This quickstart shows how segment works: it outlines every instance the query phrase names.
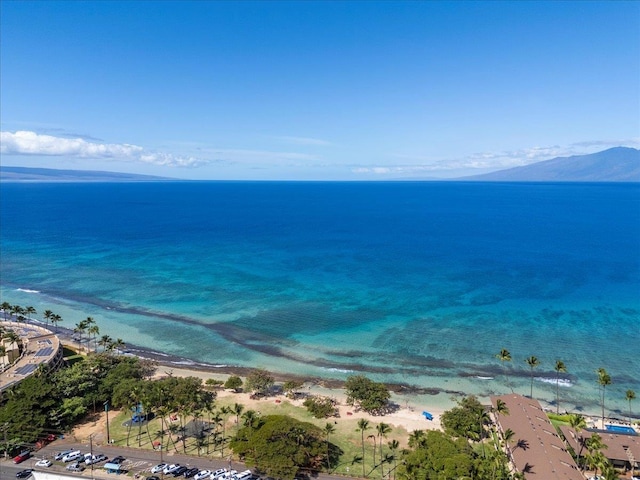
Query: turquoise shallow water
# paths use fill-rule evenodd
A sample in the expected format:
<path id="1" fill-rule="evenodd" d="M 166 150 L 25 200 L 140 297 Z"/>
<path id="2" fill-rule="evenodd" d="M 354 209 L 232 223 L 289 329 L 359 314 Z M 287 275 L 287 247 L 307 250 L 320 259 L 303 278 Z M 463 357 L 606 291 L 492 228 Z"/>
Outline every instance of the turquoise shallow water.
<path id="1" fill-rule="evenodd" d="M 439 402 L 460 391 L 484 394 L 508 391 L 502 367 L 493 355 L 507 347 L 514 356 L 508 371 L 512 389 L 529 392 L 529 371 L 523 359 L 534 354 L 543 362 L 535 373 L 534 394 L 551 402 L 555 395 L 555 359 L 563 359 L 569 368 L 562 394 L 564 404 L 597 411 L 596 367 L 606 367 L 615 381 L 606 391 L 611 409 L 627 411 L 623 393 L 630 388 L 640 393 L 640 185 L 588 184 L 378 183 L 192 183 L 130 184 L 1 184 L 0 189 L 0 293 L 2 300 L 57 311 L 69 328 L 89 314 L 97 319 L 103 333 L 194 362 L 259 367 L 311 376 L 341 378 L 358 371 L 381 380 L 443 390 Z"/>

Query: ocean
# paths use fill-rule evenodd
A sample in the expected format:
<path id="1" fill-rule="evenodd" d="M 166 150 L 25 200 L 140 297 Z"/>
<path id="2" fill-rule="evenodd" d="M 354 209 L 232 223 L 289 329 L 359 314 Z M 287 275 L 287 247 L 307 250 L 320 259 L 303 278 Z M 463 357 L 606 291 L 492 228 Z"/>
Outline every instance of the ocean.
<path id="1" fill-rule="evenodd" d="M 176 358 L 177 365 L 198 363 L 259 368 L 311 377 L 342 379 L 360 373 L 376 380 L 415 387 L 416 403 L 446 405 L 463 392 L 485 396 L 512 390 L 529 395 L 531 371 L 524 359 L 534 354 L 542 362 L 534 371 L 534 396 L 552 404 L 556 398 L 555 360 L 564 360 L 569 372 L 561 377 L 561 409 L 600 412 L 596 368 L 605 367 L 614 380 L 606 391 L 607 410 L 626 416 L 625 390 L 640 388 L 640 184 L 467 183 L 463 182 L 163 182 L 155 183 L 3 183 L 0 187 L 0 300 L 44 310 L 49 309 L 64 317 L 60 326 L 70 328 L 89 315 L 95 318 L 102 334 L 123 339 L 133 351 L 142 346 Z M 504 347 L 514 359 L 503 366 L 495 356 Z"/>

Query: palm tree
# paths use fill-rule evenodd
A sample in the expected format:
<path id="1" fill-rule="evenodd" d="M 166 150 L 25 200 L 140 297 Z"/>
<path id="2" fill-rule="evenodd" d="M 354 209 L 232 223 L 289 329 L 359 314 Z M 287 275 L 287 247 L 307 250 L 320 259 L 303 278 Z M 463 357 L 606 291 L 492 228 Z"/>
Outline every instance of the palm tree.
<path id="1" fill-rule="evenodd" d="M 244 410 L 244 405 L 237 403 L 236 402 L 232 408 L 232 413 L 236 414 L 236 424 L 238 429 L 240 428 L 239 419 L 240 416 Z"/>
<path id="2" fill-rule="evenodd" d="M 53 323 L 56 329 L 56 334 L 57 332 L 57 325 L 58 323 L 63 321 L 62 317 L 58 314 L 54 314 L 51 318 L 52 325 Z"/>
<path id="3" fill-rule="evenodd" d="M 376 429 L 379 440 L 380 446 L 379 451 L 381 462 L 380 460 L 381 472 L 382 476 L 384 479 L 383 452 L 382 439 L 387 437 L 387 434 L 391 432 L 391 426 L 385 423 L 381 422 L 381 423 L 377 425 Z"/>
<path id="4" fill-rule="evenodd" d="M 225 432 L 226 428 L 226 424 L 228 417 L 225 416 L 228 415 L 232 413 L 232 412 L 231 408 L 227 406 L 224 406 L 220 408 L 220 414 L 224 416 L 222 423 L 222 433 L 221 454 L 223 458 L 224 456 L 224 450 L 226 439 L 226 434 Z"/>
<path id="5" fill-rule="evenodd" d="M 583 429 L 587 427 L 585 419 L 582 415 L 578 414 L 571 414 L 569 417 L 569 425 L 575 430 L 578 435 L 578 443 L 580 446 L 580 450 L 576 453 L 577 461 L 580 462 L 581 453 L 584 446 L 584 441 L 581 433 Z M 579 467 L 581 466 L 579 462 Z"/>
<path id="6" fill-rule="evenodd" d="M 509 451 L 509 446 L 510 442 L 514 437 L 515 436 L 515 432 L 509 428 L 507 428 L 503 433 L 503 438 L 505 446 Z"/>
<path id="7" fill-rule="evenodd" d="M 536 356 L 531 356 L 526 359 L 525 360 L 531 370 L 531 385 L 530 398 L 534 397 L 533 396 L 532 394 L 533 388 L 533 374 L 534 368 L 538 366 L 540 363 Z"/>
<path id="8" fill-rule="evenodd" d="M 15 321 L 20 322 L 24 320 L 23 316 L 25 311 L 24 308 L 19 305 L 12 305 L 10 308 L 12 316 L 16 317 L 15 318 Z"/>
<path id="9" fill-rule="evenodd" d="M 87 328 L 86 321 L 84 320 L 77 323 L 74 329 L 74 333 L 78 333 L 80 335 L 79 338 L 78 344 L 80 349 L 82 345 L 82 336 L 84 332 L 85 332 Z"/>
<path id="10" fill-rule="evenodd" d="M 96 321 L 90 316 L 86 318 L 84 322 L 85 330 L 87 333 L 87 353 L 90 352 L 90 348 L 91 334 L 94 333 L 94 328 L 92 327 L 96 326 L 97 328 Z M 99 328 L 98 331 L 99 333 Z"/>
<path id="11" fill-rule="evenodd" d="M 397 467 L 397 451 L 399 447 L 399 443 L 398 440 L 394 439 L 387 444 L 389 448 L 392 453 L 392 459 L 394 463 L 393 472 L 393 477 L 395 480 L 395 474 Z"/>
<path id="12" fill-rule="evenodd" d="M 5 364 L 5 358 L 7 351 L 5 346 L 3 345 L 5 344 L 0 344 L 0 357 L 2 360 L 2 368 L 4 368 Z"/>
<path id="13" fill-rule="evenodd" d="M 31 315 L 35 315 L 37 313 L 36 309 L 32 306 L 27 306 L 25 310 L 25 312 L 27 315 L 29 321 L 31 321 Z"/>
<path id="14" fill-rule="evenodd" d="M 554 369 L 556 372 L 556 398 L 557 410 L 557 414 L 559 414 L 559 381 L 560 373 L 564 373 L 568 371 L 567 370 L 565 363 L 561 360 L 556 360 L 555 366 Z"/>
<path id="15" fill-rule="evenodd" d="M 3 312 L 5 321 L 7 320 L 7 315 L 11 308 L 11 304 L 10 304 L 6 301 L 4 301 L 0 306 Z"/>
<path id="16" fill-rule="evenodd" d="M 48 324 L 51 319 L 53 315 L 53 313 L 52 311 L 47 309 L 47 310 L 44 311 L 43 316 L 44 317 L 47 328 L 48 328 Z"/>
<path id="17" fill-rule="evenodd" d="M 508 375 L 505 362 L 511 362 L 512 358 L 510 352 L 506 349 L 503 348 L 496 356 L 503 364 L 507 386 L 510 387 Z"/>
<path id="18" fill-rule="evenodd" d="M 327 422 L 323 430 L 326 436 L 326 446 L 327 466 L 327 470 L 329 473 L 330 469 L 330 462 L 329 441 L 329 435 L 333 433 L 335 433 L 336 430 L 334 424 Z"/>
<path id="19" fill-rule="evenodd" d="M 256 427 L 256 424 L 259 417 L 258 413 L 254 410 L 251 409 L 246 411 L 240 416 L 243 418 L 243 426 L 252 428 L 252 429 Z"/>
<path id="20" fill-rule="evenodd" d="M 100 340 L 97 341 L 97 345 L 101 346 L 105 352 L 111 350 L 111 347 L 113 343 L 113 339 L 108 335 L 102 335 L 100 339 Z"/>
<path id="21" fill-rule="evenodd" d="M 97 352 L 97 347 L 96 338 L 100 331 L 98 325 L 94 323 L 88 327 L 87 331 L 90 337 L 91 334 L 95 335 L 94 336 L 94 352 Z"/>
<path id="22" fill-rule="evenodd" d="M 506 404 L 503 400 L 499 399 L 497 399 L 496 404 L 496 408 L 495 406 L 494 412 L 496 415 L 500 414 L 505 415 L 509 415 L 509 410 Z"/>
<path id="23" fill-rule="evenodd" d="M 626 391 L 625 399 L 628 401 L 629 405 L 629 423 L 631 423 L 631 401 L 635 399 L 636 397 L 636 393 L 632 390 L 630 389 Z"/>
<path id="24" fill-rule="evenodd" d="M 602 450 L 608 448 L 608 447 L 603 441 L 600 435 L 595 433 L 584 442 L 589 453 L 588 458 L 588 462 L 592 468 L 594 468 L 597 474 L 598 470 L 603 468 L 608 461 L 601 451 Z"/>
<path id="25" fill-rule="evenodd" d="M 377 449 L 376 436 L 374 435 L 370 435 L 366 438 L 371 439 L 372 439 L 373 445 L 373 466 L 370 473 L 376 468 L 376 447 Z"/>
<path id="26" fill-rule="evenodd" d="M 365 455 L 364 432 L 369 429 L 369 421 L 365 419 L 360 419 L 358 422 L 358 429 L 355 431 L 360 431 L 361 433 L 362 456 L 363 475 L 366 479 L 365 464 L 364 460 L 365 456 Z"/>
<path id="27" fill-rule="evenodd" d="M 421 446 L 424 446 L 426 441 L 426 435 L 424 430 L 417 429 L 413 431 L 409 436 L 408 443 L 410 447 L 415 449 Z"/>
<path id="28" fill-rule="evenodd" d="M 125 347 L 126 345 L 124 341 L 120 338 L 117 338 L 113 343 L 113 349 L 117 350 L 120 353 L 122 353 L 122 351 Z"/>
<path id="29" fill-rule="evenodd" d="M 606 386 L 612 383 L 611 377 L 604 368 L 600 368 L 597 370 L 598 378 L 598 383 L 602 388 L 602 428 L 604 428 L 604 423 L 605 401 L 605 394 Z"/>

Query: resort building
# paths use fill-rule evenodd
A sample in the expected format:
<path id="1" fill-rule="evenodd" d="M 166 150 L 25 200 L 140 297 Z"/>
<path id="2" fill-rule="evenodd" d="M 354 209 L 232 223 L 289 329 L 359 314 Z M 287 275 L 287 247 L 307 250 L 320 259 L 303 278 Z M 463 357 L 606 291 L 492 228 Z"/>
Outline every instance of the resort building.
<path id="1" fill-rule="evenodd" d="M 516 470 L 525 474 L 527 479 L 554 480 L 585 480 L 571 455 L 540 405 L 538 401 L 516 394 L 510 394 L 499 396 L 491 396 L 491 402 L 495 412 L 498 400 L 503 401 L 510 413 L 496 415 L 497 426 L 503 436 L 505 431 L 510 430 L 514 432 L 513 437 L 507 443 L 507 452 Z"/>
<path id="2" fill-rule="evenodd" d="M 629 433 L 617 433 L 607 430 L 584 429 L 579 432 L 568 426 L 560 426 L 561 431 L 566 440 L 576 454 L 582 457 L 587 454 L 586 448 L 582 447 L 583 443 L 596 433 L 601 437 L 602 441 L 607 448 L 601 450 L 604 456 L 608 458 L 614 467 L 623 470 L 633 470 L 640 473 L 640 437 L 635 433 L 631 433 L 631 428 Z"/>
<path id="3" fill-rule="evenodd" d="M 6 330 L 12 330 L 18 335 L 23 346 L 21 355 L 16 358 L 9 357 L 5 367 L 0 375 L 0 391 L 4 390 L 37 371 L 38 367 L 45 366 L 53 370 L 60 367 L 64 362 L 62 345 L 58 337 L 50 330 L 36 325 L 14 322 L 0 322 L 1 326 Z"/>

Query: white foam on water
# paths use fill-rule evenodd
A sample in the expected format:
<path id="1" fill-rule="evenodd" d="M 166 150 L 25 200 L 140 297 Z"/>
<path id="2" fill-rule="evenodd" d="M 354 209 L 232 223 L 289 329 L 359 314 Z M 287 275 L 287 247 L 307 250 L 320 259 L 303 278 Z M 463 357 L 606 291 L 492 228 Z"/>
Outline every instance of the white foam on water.
<path id="1" fill-rule="evenodd" d="M 557 385 L 568 388 L 573 386 L 573 383 L 568 379 L 560 379 L 544 377 L 535 377 L 535 381 L 540 381 L 546 383 Z"/>

